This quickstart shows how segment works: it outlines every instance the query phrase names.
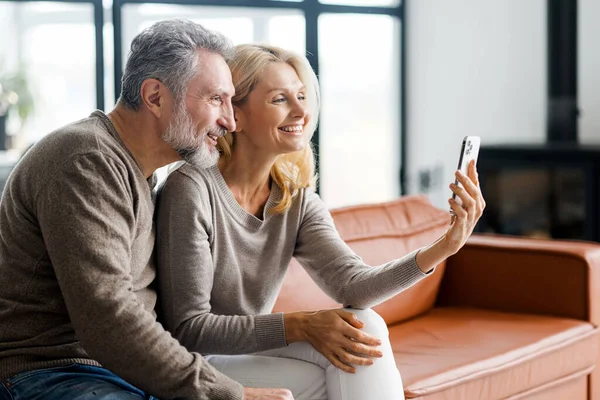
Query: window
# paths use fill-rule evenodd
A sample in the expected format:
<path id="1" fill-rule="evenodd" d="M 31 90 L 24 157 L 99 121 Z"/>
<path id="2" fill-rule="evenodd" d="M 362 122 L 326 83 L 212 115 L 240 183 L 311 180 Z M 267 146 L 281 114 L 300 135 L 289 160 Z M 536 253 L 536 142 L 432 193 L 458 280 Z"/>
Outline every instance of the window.
<path id="1" fill-rule="evenodd" d="M 22 150 L 56 128 L 89 115 L 97 106 L 95 33 L 94 14 L 94 7 L 93 3 L 31 2 L 16 3 L 10 2 L 0 2 L 0 32 L 0 36 L 9 38 L 0 42 L 0 60 L 4 60 L 4 73 L 13 74 L 19 71 L 23 71 L 33 98 L 34 112 L 23 125 L 14 112 L 9 113 L 6 129 L 7 133 L 7 147 L 16 150 Z"/>
<path id="2" fill-rule="evenodd" d="M 160 20 L 171 18 L 182 18 L 189 19 L 201 24 L 209 29 L 223 33 L 236 44 L 252 42 L 265 42 L 303 53 L 305 52 L 305 26 L 304 15 L 300 10 L 271 8 L 271 9 L 232 7 L 189 6 L 165 4 L 126 4 L 123 10 L 123 59 L 125 59 L 129 45 L 134 36 L 143 29 Z"/>
<path id="3" fill-rule="evenodd" d="M 325 14 L 319 18 L 319 60 L 322 96 L 322 107 L 320 145 L 320 171 L 322 196 L 331 208 L 352 204 L 390 200 L 398 196 L 400 192 L 398 176 L 400 140 L 399 133 L 400 119 L 399 44 L 400 40 L 399 25 L 395 17 L 385 15 Z"/>
<path id="4" fill-rule="evenodd" d="M 402 75 L 401 63 L 402 29 L 400 0 L 203 0 L 199 6 L 185 0 L 157 0 L 146 3 L 141 0 L 76 0 L 23 2 L 15 0 L 0 0 L 0 36 L 9 39 L 0 41 L 0 59 L 6 59 L 6 68 L 17 68 L 20 60 L 25 67 L 34 96 L 35 112 L 23 127 L 12 116 L 7 125 L 10 145 L 21 150 L 54 129 L 88 115 L 95 107 L 111 110 L 120 91 L 120 79 L 131 41 L 136 34 L 156 21 L 171 18 L 191 19 L 228 36 L 234 43 L 255 42 L 269 43 L 306 54 L 319 77 L 322 93 L 321 122 L 314 137 L 318 158 L 320 193 L 329 207 L 388 200 L 400 195 L 399 171 L 402 163 Z"/>
<path id="5" fill-rule="evenodd" d="M 394 7 L 400 5 L 400 0 L 319 0 L 321 3 L 326 4 L 344 5 L 365 6 L 383 6 Z"/>

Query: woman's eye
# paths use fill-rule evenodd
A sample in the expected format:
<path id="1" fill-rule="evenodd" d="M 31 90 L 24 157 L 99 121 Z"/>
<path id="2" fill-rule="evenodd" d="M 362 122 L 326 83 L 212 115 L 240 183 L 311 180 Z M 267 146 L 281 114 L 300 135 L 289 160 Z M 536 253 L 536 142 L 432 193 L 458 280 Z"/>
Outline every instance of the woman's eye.
<path id="1" fill-rule="evenodd" d="M 286 100 L 285 99 L 284 97 L 279 97 L 281 98 L 275 98 L 273 101 L 273 103 L 282 103 Z"/>
<path id="2" fill-rule="evenodd" d="M 305 95 L 303 94 L 299 94 L 297 98 L 302 101 L 306 99 Z"/>

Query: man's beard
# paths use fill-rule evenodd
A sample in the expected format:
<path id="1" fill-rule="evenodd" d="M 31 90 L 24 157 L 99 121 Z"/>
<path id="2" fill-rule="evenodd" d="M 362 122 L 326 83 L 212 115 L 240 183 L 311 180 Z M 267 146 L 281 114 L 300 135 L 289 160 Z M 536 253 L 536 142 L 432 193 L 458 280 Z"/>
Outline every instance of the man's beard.
<path id="1" fill-rule="evenodd" d="M 206 128 L 198 134 L 194 123 L 184 106 L 179 106 L 173 116 L 166 131 L 162 134 L 161 138 L 175 150 L 183 160 L 199 168 L 208 168 L 216 165 L 219 158 L 219 153 L 217 149 L 209 145 L 206 141 L 206 137 L 210 133 L 216 136 L 223 136 L 227 130 L 220 128 Z"/>

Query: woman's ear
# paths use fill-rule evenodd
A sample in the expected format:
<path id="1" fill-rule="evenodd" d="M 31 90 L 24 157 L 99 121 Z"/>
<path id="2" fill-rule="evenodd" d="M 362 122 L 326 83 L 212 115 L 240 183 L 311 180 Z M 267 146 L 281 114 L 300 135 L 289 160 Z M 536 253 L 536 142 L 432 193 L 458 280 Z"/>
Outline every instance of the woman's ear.
<path id="1" fill-rule="evenodd" d="M 234 117 L 236 125 L 234 132 L 242 132 L 244 128 L 244 122 L 245 118 L 244 113 L 241 108 L 237 107 L 238 106 L 233 106 Z"/>

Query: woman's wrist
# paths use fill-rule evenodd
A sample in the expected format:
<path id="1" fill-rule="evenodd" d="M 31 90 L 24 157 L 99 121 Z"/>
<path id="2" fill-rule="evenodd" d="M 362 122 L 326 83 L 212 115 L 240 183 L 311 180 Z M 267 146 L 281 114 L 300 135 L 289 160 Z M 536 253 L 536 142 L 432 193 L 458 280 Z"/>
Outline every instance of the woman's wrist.
<path id="1" fill-rule="evenodd" d="M 416 256 L 416 262 L 420 269 L 426 274 L 447 258 L 455 253 L 451 245 L 448 244 L 444 235 L 434 243 L 420 250 Z"/>
<path id="2" fill-rule="evenodd" d="M 304 341 L 303 329 L 303 325 L 305 317 L 304 313 L 300 312 L 296 312 L 292 313 L 285 313 L 283 317 L 284 317 L 284 327 L 286 342 L 288 345 L 292 343 Z"/>

